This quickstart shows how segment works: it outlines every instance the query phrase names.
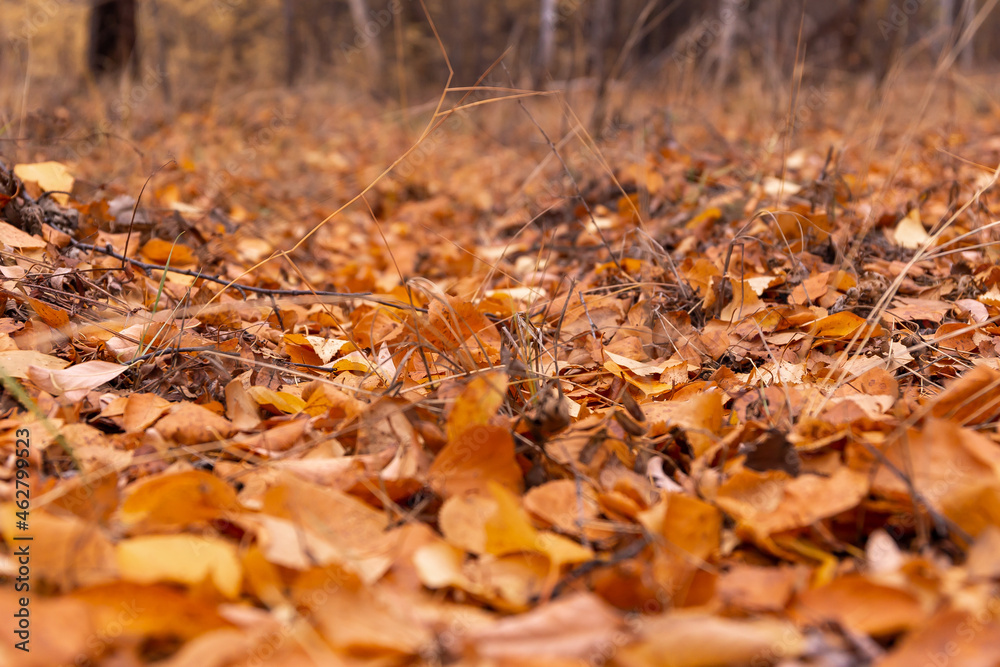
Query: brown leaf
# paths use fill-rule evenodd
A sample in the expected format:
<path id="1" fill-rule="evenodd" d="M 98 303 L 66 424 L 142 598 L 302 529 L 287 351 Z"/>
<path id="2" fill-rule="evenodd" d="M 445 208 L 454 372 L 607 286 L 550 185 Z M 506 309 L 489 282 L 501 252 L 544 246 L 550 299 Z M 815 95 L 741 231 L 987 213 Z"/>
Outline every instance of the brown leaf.
<path id="1" fill-rule="evenodd" d="M 156 423 L 156 430 L 165 438 L 180 444 L 189 445 L 223 440 L 232 436 L 236 431 L 234 425 L 223 417 L 199 405 L 191 403 L 177 404 L 170 412 Z"/>

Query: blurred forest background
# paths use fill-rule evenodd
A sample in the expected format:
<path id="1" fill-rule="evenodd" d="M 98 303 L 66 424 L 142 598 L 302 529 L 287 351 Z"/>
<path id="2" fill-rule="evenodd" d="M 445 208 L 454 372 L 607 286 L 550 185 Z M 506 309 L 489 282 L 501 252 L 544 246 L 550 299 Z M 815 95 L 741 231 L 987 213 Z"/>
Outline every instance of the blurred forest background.
<path id="1" fill-rule="evenodd" d="M 859 74 L 880 85 L 896 71 L 931 66 L 944 55 L 965 68 L 994 66 L 1000 58 L 1000 17 L 988 0 L 832 0 L 825 2 L 794 2 L 787 0 L 516 0 L 500 3 L 479 0 L 425 0 L 455 70 L 454 86 L 471 86 L 503 54 L 505 70 L 494 70 L 490 83 L 545 89 L 567 88 L 568 81 L 602 95 L 611 82 L 627 88 L 724 86 L 752 71 L 776 89 L 787 89 L 798 58 L 808 80 Z M 295 86 L 314 83 L 342 84 L 345 91 L 370 93 L 380 99 L 412 104 L 414 95 L 443 87 L 447 73 L 441 49 L 418 0 L 0 0 L 0 69 L 6 94 L 21 94 L 26 86 L 39 86 L 72 95 L 109 73 L 138 81 L 156 79 L 156 94 L 162 103 L 184 105 L 224 86 Z"/>

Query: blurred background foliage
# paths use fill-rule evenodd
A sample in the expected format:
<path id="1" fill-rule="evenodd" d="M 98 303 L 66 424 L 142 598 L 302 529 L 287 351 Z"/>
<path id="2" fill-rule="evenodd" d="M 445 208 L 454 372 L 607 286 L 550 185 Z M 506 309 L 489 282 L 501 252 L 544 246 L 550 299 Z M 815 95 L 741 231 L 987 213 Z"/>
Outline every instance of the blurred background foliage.
<path id="1" fill-rule="evenodd" d="M 1000 17 L 984 2 L 973 0 L 831 0 L 825 3 L 760 0 L 512 0 L 500 4 L 479 0 L 427 0 L 426 4 L 457 73 L 454 85 L 471 85 L 502 53 L 509 74 L 518 85 L 561 87 L 569 81 L 606 78 L 641 83 L 668 73 L 676 81 L 693 75 L 693 85 L 724 84 L 750 70 L 786 83 L 798 53 L 804 57 L 809 77 L 858 72 L 883 80 L 894 65 L 913 66 L 933 63 L 945 49 L 956 44 L 964 28 L 982 21 L 974 36 L 957 55 L 964 66 L 994 65 L 1000 56 Z M 4 84 L 58 83 L 70 90 L 86 85 L 89 77 L 130 67 L 137 78 L 150 68 L 158 68 L 182 99 L 226 84 L 283 85 L 332 81 L 387 97 L 397 98 L 401 87 L 440 87 L 448 70 L 420 2 L 407 0 L 1 0 L 0 19 Z M 122 38 L 133 55 L 124 62 L 96 63 L 94 52 L 104 40 L 105 52 L 95 57 L 115 61 L 113 40 Z"/>
<path id="2" fill-rule="evenodd" d="M 707 93 L 731 106 L 753 100 L 780 114 L 796 89 L 822 96 L 827 84 L 853 91 L 861 105 L 875 105 L 900 76 L 917 80 L 936 65 L 947 65 L 953 83 L 965 74 L 990 72 L 1000 59 L 1000 19 L 995 0 L 829 0 L 825 2 L 766 0 L 512 0 L 500 4 L 477 0 L 235 0 L 0 0 L 0 120 L 42 141 L 72 114 L 120 125 L 129 115 L 142 117 L 150 129 L 177 114 L 243 94 L 296 89 L 322 90 L 331 102 L 373 101 L 381 107 L 431 110 L 448 77 L 446 53 L 455 73 L 451 86 L 479 85 L 565 91 L 596 133 L 624 115 L 635 95 L 691 104 Z M 995 91 L 980 78 L 978 104 L 985 109 Z M 32 113 L 51 116 L 52 109 L 62 115 L 31 128 Z"/>

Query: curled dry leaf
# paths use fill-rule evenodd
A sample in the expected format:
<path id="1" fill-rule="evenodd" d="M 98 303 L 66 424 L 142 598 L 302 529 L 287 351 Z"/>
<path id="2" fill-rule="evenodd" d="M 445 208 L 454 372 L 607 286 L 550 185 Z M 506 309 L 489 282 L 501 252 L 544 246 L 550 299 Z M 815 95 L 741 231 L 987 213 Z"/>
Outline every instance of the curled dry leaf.
<path id="1" fill-rule="evenodd" d="M 73 401 L 81 399 L 89 391 L 112 380 L 128 370 L 128 366 L 101 361 L 90 361 L 62 369 L 50 369 L 34 366 L 28 368 L 28 376 L 36 385 L 54 395 L 65 395 L 67 399 Z"/>

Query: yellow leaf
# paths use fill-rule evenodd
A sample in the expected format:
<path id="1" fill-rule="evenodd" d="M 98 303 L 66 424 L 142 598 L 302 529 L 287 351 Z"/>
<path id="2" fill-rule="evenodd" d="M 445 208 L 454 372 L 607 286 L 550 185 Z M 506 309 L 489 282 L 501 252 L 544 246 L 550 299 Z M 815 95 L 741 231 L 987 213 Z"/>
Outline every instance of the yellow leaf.
<path id="1" fill-rule="evenodd" d="M 45 191 L 71 192 L 74 184 L 74 179 L 65 166 L 58 162 L 51 161 L 47 162 L 15 165 L 14 170 L 15 175 L 24 181 L 35 182 Z M 65 206 L 69 199 L 67 194 L 54 194 L 53 199 Z"/>
<path id="2" fill-rule="evenodd" d="M 717 207 L 712 206 L 699 213 L 686 223 L 685 228 L 688 229 L 694 229 L 706 222 L 714 222 L 722 217 L 722 211 Z"/>
<path id="3" fill-rule="evenodd" d="M 893 238 L 896 244 L 904 248 L 913 249 L 919 248 L 930 238 L 921 221 L 918 209 L 913 209 L 898 223 L 893 233 Z"/>
<path id="4" fill-rule="evenodd" d="M 195 586 L 209 579 L 221 594 L 233 599 L 238 595 L 242 578 L 242 566 L 236 557 L 236 546 L 222 539 L 185 534 L 169 535 L 143 536 L 121 541 L 116 548 L 116 560 L 123 578 L 134 583 L 145 584 L 161 582 L 174 582 Z"/>
<path id="5" fill-rule="evenodd" d="M 475 426 L 485 426 L 504 402 L 507 385 L 507 374 L 501 370 L 493 370 L 477 376 L 472 379 L 455 402 L 448 417 L 446 432 L 449 442 L 456 440 L 466 430 Z"/>
<path id="6" fill-rule="evenodd" d="M 592 559 L 596 556 L 592 550 L 568 538 L 553 532 L 545 531 L 537 536 L 537 549 L 548 557 L 554 569 L 566 564 L 582 563 Z"/>
<path id="7" fill-rule="evenodd" d="M 537 532 L 517 496 L 501 485 L 491 481 L 487 485 L 497 504 L 497 510 L 486 522 L 486 551 L 494 555 L 501 555 L 529 551 L 542 551 Z"/>
<path id="8" fill-rule="evenodd" d="M 55 370 L 65 368 L 70 362 L 53 356 L 44 354 L 35 350 L 5 350 L 0 353 L 0 367 L 6 374 L 19 379 L 28 379 L 29 368 L 33 367 Z"/>
<path id="9" fill-rule="evenodd" d="M 278 392 L 258 386 L 252 386 L 246 391 L 258 405 L 274 412 L 288 414 L 297 414 L 302 411 L 306 404 L 302 398 L 286 392 Z"/>

